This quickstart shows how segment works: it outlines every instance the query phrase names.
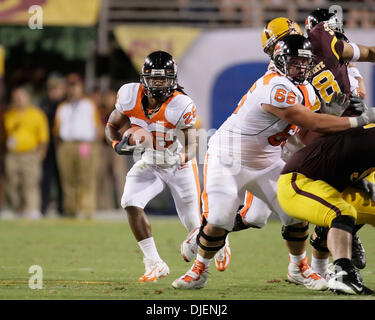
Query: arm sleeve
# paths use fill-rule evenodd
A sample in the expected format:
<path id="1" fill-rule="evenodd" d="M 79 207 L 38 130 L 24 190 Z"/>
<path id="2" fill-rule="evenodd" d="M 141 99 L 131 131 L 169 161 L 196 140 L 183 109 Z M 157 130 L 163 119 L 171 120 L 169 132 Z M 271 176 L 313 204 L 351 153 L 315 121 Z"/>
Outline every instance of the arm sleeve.
<path id="1" fill-rule="evenodd" d="M 196 108 L 195 104 L 191 101 L 186 108 L 185 108 L 176 124 L 176 128 L 179 129 L 184 129 L 194 127 L 197 120 L 196 109 Z"/>
<path id="2" fill-rule="evenodd" d="M 261 103 L 268 103 L 276 107 L 281 108 L 286 108 L 296 104 L 300 102 L 294 92 L 284 84 L 278 84 L 274 86 L 270 89 L 269 103 L 265 101 Z"/>
<path id="3" fill-rule="evenodd" d="M 115 107 L 118 111 L 122 113 L 133 108 L 135 103 L 133 95 L 133 90 L 132 84 L 124 84 L 118 91 L 116 100 Z"/>

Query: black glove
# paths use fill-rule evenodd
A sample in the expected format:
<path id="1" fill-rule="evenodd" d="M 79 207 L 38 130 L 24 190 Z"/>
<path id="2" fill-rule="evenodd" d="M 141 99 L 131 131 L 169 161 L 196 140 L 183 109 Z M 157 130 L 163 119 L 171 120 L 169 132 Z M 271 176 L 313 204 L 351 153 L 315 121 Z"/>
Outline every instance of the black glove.
<path id="1" fill-rule="evenodd" d="M 323 99 L 321 102 L 321 112 L 327 114 L 338 116 L 341 116 L 350 104 L 350 100 L 346 100 L 346 94 L 339 92 L 335 92 L 332 97 L 330 102 L 327 104 Z"/>
<path id="2" fill-rule="evenodd" d="M 360 97 L 356 95 L 351 95 L 349 99 L 350 101 L 350 106 L 354 108 L 357 113 L 361 114 L 365 111 L 366 107 L 366 104 L 365 104 L 363 99 Z"/>
<path id="3" fill-rule="evenodd" d="M 372 201 L 375 201 L 375 184 L 371 182 L 364 178 L 354 183 L 353 184 L 354 187 L 364 191 L 371 197 Z"/>
<path id="4" fill-rule="evenodd" d="M 115 151 L 120 155 L 132 155 L 136 148 L 140 147 L 138 146 L 133 146 L 128 144 L 130 136 L 125 136 L 121 141 L 114 146 Z"/>

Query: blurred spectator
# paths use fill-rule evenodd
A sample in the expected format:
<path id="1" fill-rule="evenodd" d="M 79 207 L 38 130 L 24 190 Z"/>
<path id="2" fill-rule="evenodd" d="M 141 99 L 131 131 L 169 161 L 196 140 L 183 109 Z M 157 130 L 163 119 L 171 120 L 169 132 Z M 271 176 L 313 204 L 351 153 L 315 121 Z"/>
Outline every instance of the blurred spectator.
<path id="1" fill-rule="evenodd" d="M 4 123 L 6 139 L 6 145 L 7 151 L 5 161 L 7 188 L 11 209 L 17 213 L 24 214 L 26 218 L 37 219 L 41 217 L 40 208 L 40 190 L 39 186 L 41 173 L 41 161 L 45 156 L 49 135 L 48 121 L 44 113 L 38 108 L 30 104 L 30 98 L 27 92 L 24 88 L 20 87 L 13 90 L 11 94 L 12 101 L 11 108 L 4 114 Z"/>
<path id="2" fill-rule="evenodd" d="M 348 0 L 342 2 L 347 2 L 349 5 L 349 9 L 347 15 L 347 19 L 346 28 L 372 28 L 374 25 L 373 15 L 374 15 L 374 0 Z"/>
<path id="3" fill-rule="evenodd" d="M 65 98 L 66 90 L 65 79 L 59 74 L 51 74 L 47 81 L 47 94 L 41 100 L 39 105 L 46 115 L 48 119 L 49 127 L 51 128 L 50 133 L 50 142 L 47 149 L 46 157 L 43 162 L 42 170 L 42 179 L 41 184 L 42 198 L 41 211 L 44 216 L 48 209 L 48 207 L 51 201 L 51 191 L 56 191 L 57 208 L 57 212 L 61 215 L 63 211 L 62 195 L 62 191 L 56 157 L 56 150 L 52 132 L 56 111 L 59 104 L 62 103 Z"/>
<path id="4" fill-rule="evenodd" d="M 57 158 L 63 192 L 64 213 L 68 216 L 73 216 L 82 215 L 87 218 L 91 218 L 96 210 L 96 199 L 97 151 L 97 141 L 101 140 L 103 136 L 103 129 L 97 107 L 93 101 L 84 95 L 84 89 L 82 79 L 78 74 L 73 73 L 67 76 L 67 99 L 64 103 L 60 104 L 56 112 L 55 121 L 54 133 L 57 138 Z"/>
<path id="5" fill-rule="evenodd" d="M 127 157 L 123 157 L 114 152 L 103 137 L 102 143 L 100 145 L 100 154 L 97 178 L 100 183 L 100 187 L 98 190 L 98 203 L 99 209 L 111 209 L 120 207 L 119 199 L 121 199 L 125 182 L 125 178 L 128 167 Z M 101 94 L 100 102 L 100 111 L 103 127 L 108 120 L 109 115 L 113 110 L 116 100 L 116 92 L 112 90 L 109 90 Z M 94 92 L 97 97 L 97 91 L 94 91 Z"/>
<path id="6" fill-rule="evenodd" d="M 31 103 L 34 105 L 38 105 L 38 104 L 42 98 L 46 93 L 46 89 L 45 85 L 46 81 L 46 71 L 45 69 L 41 67 L 36 67 L 29 75 L 28 73 L 29 78 L 26 84 L 25 83 L 25 88 L 27 89 L 30 94 Z"/>

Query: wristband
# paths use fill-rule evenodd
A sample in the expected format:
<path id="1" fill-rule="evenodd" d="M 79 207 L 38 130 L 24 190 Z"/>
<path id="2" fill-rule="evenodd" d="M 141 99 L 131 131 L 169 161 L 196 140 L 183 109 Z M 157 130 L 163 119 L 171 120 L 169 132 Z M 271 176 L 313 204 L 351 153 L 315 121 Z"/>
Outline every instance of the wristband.
<path id="1" fill-rule="evenodd" d="M 359 117 L 349 117 L 350 128 L 354 128 L 359 126 L 358 124 L 358 120 L 357 118 Z"/>
<path id="2" fill-rule="evenodd" d="M 115 140 L 112 142 L 112 148 L 115 149 L 115 146 L 121 141 Z"/>
<path id="3" fill-rule="evenodd" d="M 106 123 L 106 124 L 113 128 L 117 130 L 120 130 L 120 128 L 113 124 L 109 122 Z"/>
<path id="4" fill-rule="evenodd" d="M 353 56 L 351 60 L 351 61 L 355 62 L 356 60 L 357 62 L 360 57 L 360 50 L 357 44 L 350 42 L 349 44 L 352 46 L 353 50 Z"/>

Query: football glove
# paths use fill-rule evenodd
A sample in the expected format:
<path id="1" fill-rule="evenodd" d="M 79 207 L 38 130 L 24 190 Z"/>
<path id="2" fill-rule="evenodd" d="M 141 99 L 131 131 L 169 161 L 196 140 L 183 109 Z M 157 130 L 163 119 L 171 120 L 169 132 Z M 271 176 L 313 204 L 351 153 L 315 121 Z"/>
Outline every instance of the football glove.
<path id="1" fill-rule="evenodd" d="M 372 201 L 375 201 L 375 184 L 371 182 L 364 178 L 360 180 L 355 182 L 353 185 L 354 187 L 364 191 L 371 197 Z"/>
<path id="2" fill-rule="evenodd" d="M 353 128 L 356 127 L 367 125 L 367 124 L 375 122 L 375 108 L 365 106 L 365 109 L 363 113 L 359 116 L 355 117 L 351 117 L 349 118 L 351 127 Z"/>
<path id="3" fill-rule="evenodd" d="M 351 95 L 349 99 L 350 101 L 350 106 L 354 108 L 357 113 L 362 114 L 365 110 L 367 108 L 365 102 L 364 104 L 364 100 L 360 97 L 356 95 Z"/>
<path id="4" fill-rule="evenodd" d="M 121 141 L 114 145 L 114 148 L 116 152 L 120 155 L 132 155 L 137 148 L 137 151 L 143 151 L 140 149 L 144 149 L 142 146 L 138 145 L 133 145 L 135 146 L 129 145 L 129 137 L 131 136 L 125 136 Z"/>
<path id="5" fill-rule="evenodd" d="M 350 100 L 346 100 L 346 95 L 343 93 L 339 92 L 335 92 L 332 97 L 330 102 L 327 104 L 323 99 L 321 102 L 321 112 L 327 114 L 337 116 L 341 116 L 350 104 Z"/>

